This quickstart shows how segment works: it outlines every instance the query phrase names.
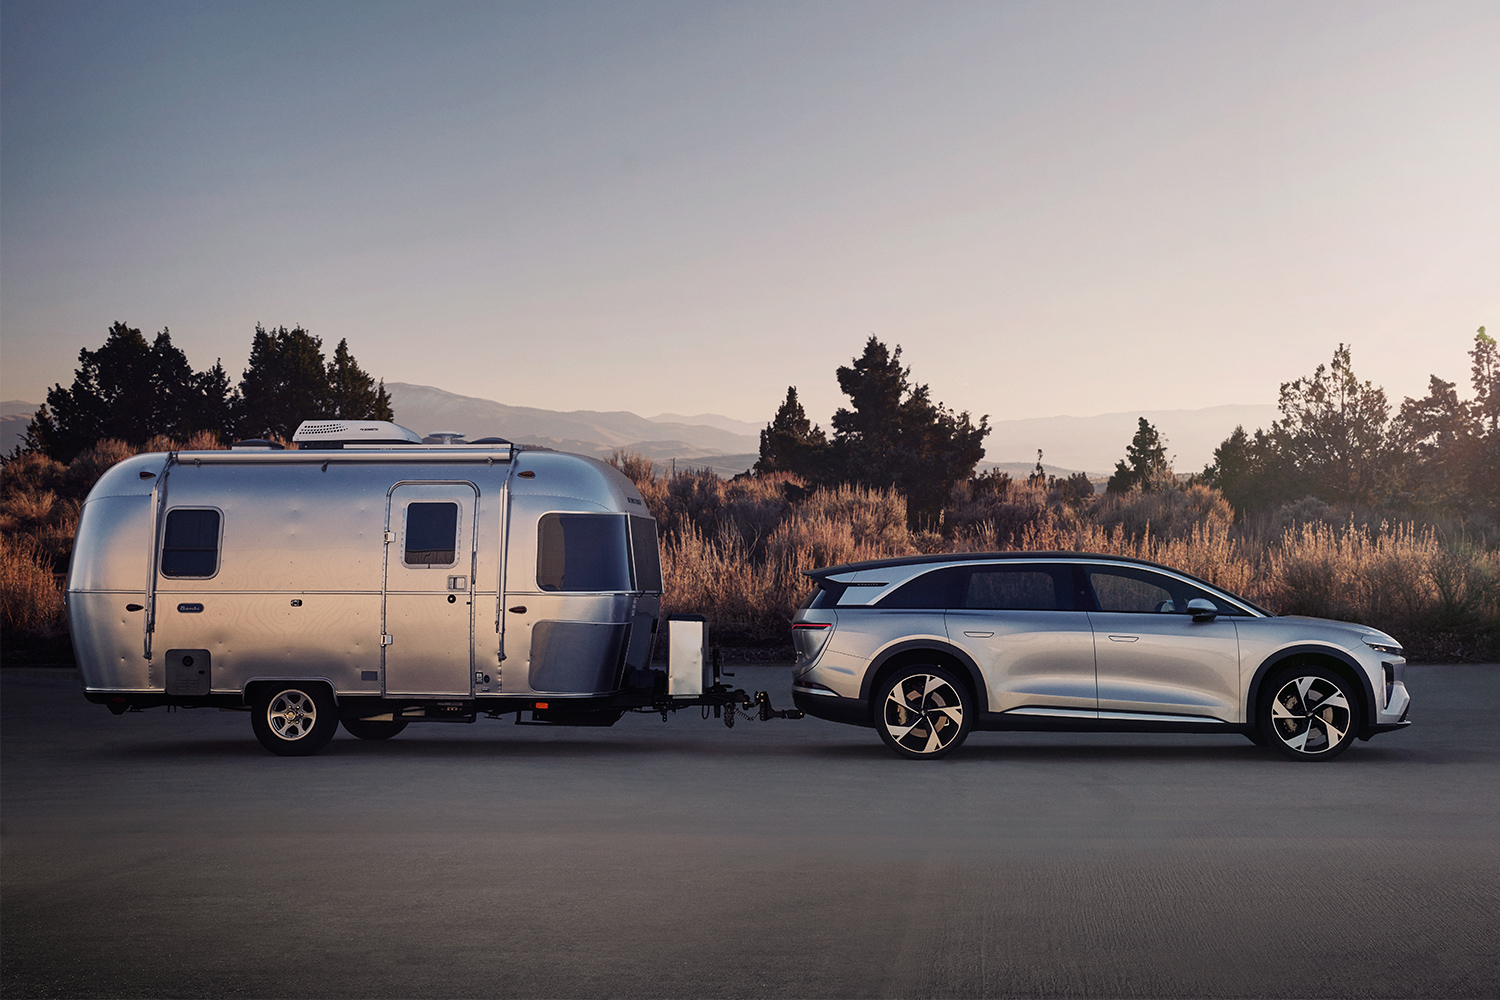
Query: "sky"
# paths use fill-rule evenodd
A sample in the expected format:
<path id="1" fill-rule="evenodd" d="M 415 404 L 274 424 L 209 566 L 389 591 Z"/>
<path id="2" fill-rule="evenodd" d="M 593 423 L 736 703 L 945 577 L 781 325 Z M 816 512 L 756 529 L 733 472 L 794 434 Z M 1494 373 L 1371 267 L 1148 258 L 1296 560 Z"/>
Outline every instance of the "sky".
<path id="1" fill-rule="evenodd" d="M 914 379 L 952 408 L 1003 419 L 1276 402 L 1278 385 L 1328 361 L 1339 342 L 1352 343 L 1355 371 L 1400 398 L 1425 394 L 1429 372 L 1466 386 L 1474 329 L 1500 318 L 1500 4 L 1480 3 L 837 3 L 4 3 L 0 8 L 0 398 L 39 401 L 119 319 L 150 334 L 166 326 L 194 366 L 243 370 L 255 324 L 305 326 L 331 348 L 343 337 L 371 375 L 530 407 L 724 415 L 764 423 L 793 383 L 816 422 L 844 403 L 833 374 L 873 336 L 902 347 Z"/>

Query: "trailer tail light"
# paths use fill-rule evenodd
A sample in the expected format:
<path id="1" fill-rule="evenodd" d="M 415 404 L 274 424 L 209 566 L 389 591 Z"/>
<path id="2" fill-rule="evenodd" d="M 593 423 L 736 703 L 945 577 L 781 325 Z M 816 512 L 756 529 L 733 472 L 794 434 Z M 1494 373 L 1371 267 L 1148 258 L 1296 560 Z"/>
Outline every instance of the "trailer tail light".
<path id="1" fill-rule="evenodd" d="M 538 702 L 533 705 L 534 709 L 539 709 L 544 710 L 550 707 L 550 702 Z"/>

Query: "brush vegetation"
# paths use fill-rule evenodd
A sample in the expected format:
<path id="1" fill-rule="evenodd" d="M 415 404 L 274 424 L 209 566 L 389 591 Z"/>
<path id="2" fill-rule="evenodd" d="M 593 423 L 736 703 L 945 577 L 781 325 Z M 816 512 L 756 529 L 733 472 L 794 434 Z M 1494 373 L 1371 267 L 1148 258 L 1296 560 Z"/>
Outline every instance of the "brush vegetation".
<path id="1" fill-rule="evenodd" d="M 1183 479 L 1172 472 L 1165 440 L 1144 418 L 1103 494 L 1083 475 L 1049 478 L 1040 465 L 1022 482 L 1003 474 L 973 475 L 989 425 L 934 402 L 894 351 L 870 337 L 863 354 L 836 374 L 853 407 L 835 413 L 831 438 L 806 418 L 794 386 L 763 434 L 755 472 L 726 481 L 704 471 L 663 475 L 642 455 L 616 453 L 612 462 L 636 483 L 660 526 L 667 612 L 706 614 L 720 643 L 756 657 L 788 657 L 790 618 L 809 589 L 807 570 L 882 557 L 951 552 L 1042 550 L 1131 555 L 1183 570 L 1274 611 L 1364 622 L 1397 636 L 1414 660 L 1500 659 L 1500 351 L 1481 327 L 1470 351 L 1472 400 L 1434 375 L 1428 398 L 1405 401 L 1393 417 L 1382 391 L 1354 377 L 1349 349 L 1341 344 L 1330 366 L 1281 386 L 1281 420 L 1252 436 L 1237 428 L 1202 475 Z M 108 466 L 138 452 L 223 447 L 215 430 L 145 438 L 150 421 L 133 411 L 132 437 L 75 448 L 46 447 L 59 426 L 82 435 L 88 421 L 46 425 L 41 412 L 25 449 L 7 460 L 0 475 L 0 633 L 8 660 L 67 657 L 62 586 L 83 499 Z M 384 397 L 341 347 L 329 366 L 305 331 L 256 332 L 260 357 L 246 374 L 241 399 L 264 401 L 297 395 L 264 373 L 286 369 L 282 354 L 302 357 L 303 382 L 332 399 L 331 384 L 374 416 Z M 101 352 L 83 352 L 74 388 L 48 395 L 62 413 L 108 414 L 99 399 L 144 406 L 130 394 L 99 391 L 100 353 L 176 358 L 164 330 L 152 347 L 134 330 L 116 328 Z M 205 384 L 226 399 L 225 379 L 204 375 L 184 383 L 201 395 Z"/>
<path id="2" fill-rule="evenodd" d="M 748 655 L 787 656 L 790 618 L 810 589 L 806 570 L 869 559 L 945 552 L 1072 551 L 1133 556 L 1183 570 L 1277 612 L 1352 620 L 1379 627 L 1401 639 L 1415 660 L 1500 659 L 1500 554 L 1483 546 L 1447 538 L 1438 526 L 1363 521 L 1326 505 L 1293 504 L 1262 521 L 1236 523 L 1232 507 L 1217 489 L 1198 482 L 1157 493 L 1136 489 L 1080 499 L 1065 480 L 1018 482 L 1001 474 L 955 485 L 933 529 L 909 528 L 906 499 L 896 490 L 853 486 L 814 488 L 788 472 L 725 481 L 698 471 L 660 477 L 642 456 L 616 454 L 614 463 L 634 479 L 661 529 L 666 586 L 665 613 L 702 613 L 713 621 L 717 640 Z"/>

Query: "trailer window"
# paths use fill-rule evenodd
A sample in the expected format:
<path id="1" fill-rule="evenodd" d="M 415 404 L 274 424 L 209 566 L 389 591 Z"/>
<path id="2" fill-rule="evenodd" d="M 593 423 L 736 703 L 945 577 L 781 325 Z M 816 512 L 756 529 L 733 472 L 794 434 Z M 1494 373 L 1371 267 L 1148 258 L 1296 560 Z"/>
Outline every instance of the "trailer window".
<path id="1" fill-rule="evenodd" d="M 165 524 L 161 564 L 161 572 L 164 577 L 177 578 L 206 578 L 215 576 L 218 566 L 220 528 L 220 512 L 212 509 L 177 509 L 168 512 Z"/>
<path id="2" fill-rule="evenodd" d="M 407 565 L 426 566 L 448 566 L 454 564 L 456 558 L 459 504 L 450 502 L 413 502 L 406 507 L 406 528 L 403 560 Z"/>
<path id="3" fill-rule="evenodd" d="M 542 591 L 582 592 L 629 592 L 632 588 L 629 545 L 625 515 L 552 513 L 544 515 L 539 523 L 537 581 Z"/>
<path id="4" fill-rule="evenodd" d="M 654 519 L 632 515 L 630 519 L 632 549 L 635 573 L 635 590 L 662 593 L 663 585 L 656 525 Z"/>

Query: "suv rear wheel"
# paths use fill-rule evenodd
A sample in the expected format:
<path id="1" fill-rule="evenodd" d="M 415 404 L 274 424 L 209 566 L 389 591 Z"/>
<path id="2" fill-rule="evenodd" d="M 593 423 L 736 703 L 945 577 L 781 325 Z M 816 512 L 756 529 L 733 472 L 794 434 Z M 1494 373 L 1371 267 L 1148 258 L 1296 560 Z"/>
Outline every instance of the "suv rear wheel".
<path id="1" fill-rule="evenodd" d="M 899 755 L 911 759 L 933 759 L 943 757 L 957 749 L 966 739 L 973 722 L 973 702 L 965 686 L 948 670 L 934 665 L 914 665 L 899 669 L 881 683 L 877 691 L 873 712 L 875 726 L 885 744 Z"/>

